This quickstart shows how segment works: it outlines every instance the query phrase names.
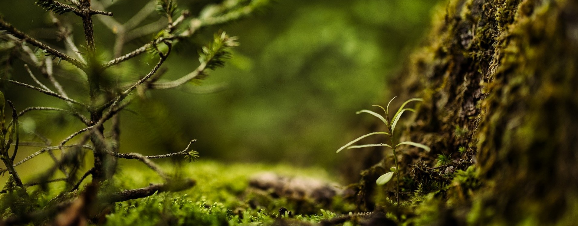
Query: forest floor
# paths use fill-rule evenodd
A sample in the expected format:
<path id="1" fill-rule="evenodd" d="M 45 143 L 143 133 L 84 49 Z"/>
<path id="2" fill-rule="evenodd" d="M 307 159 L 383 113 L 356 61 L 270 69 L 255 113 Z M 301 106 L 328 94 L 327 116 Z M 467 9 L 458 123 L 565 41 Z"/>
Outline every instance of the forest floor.
<path id="1" fill-rule="evenodd" d="M 213 161 L 196 161 L 174 165 L 168 161 L 160 164 L 166 172 L 179 178 L 188 178 L 196 181 L 196 186 L 180 192 L 162 192 L 143 198 L 116 203 L 104 210 L 98 218 L 92 219 L 91 223 L 110 225 L 303 225 L 322 223 L 353 211 L 356 207 L 351 203 L 347 203 L 341 198 L 344 187 L 336 183 L 339 179 L 322 168 L 305 168 L 279 164 L 230 164 Z M 153 171 L 139 164 L 132 164 L 128 162 L 122 162 L 113 180 L 113 187 L 123 190 L 145 187 L 151 184 L 163 183 L 163 179 Z M 64 182 L 50 184 L 50 192 L 42 194 L 37 200 L 40 205 L 48 202 L 66 186 Z M 29 180 L 34 178 L 23 178 Z"/>

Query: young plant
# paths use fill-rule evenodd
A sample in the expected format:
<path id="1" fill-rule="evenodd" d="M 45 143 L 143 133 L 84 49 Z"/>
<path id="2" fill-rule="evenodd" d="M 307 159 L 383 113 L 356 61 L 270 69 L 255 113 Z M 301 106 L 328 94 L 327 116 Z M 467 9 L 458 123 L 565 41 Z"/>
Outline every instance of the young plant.
<path id="1" fill-rule="evenodd" d="M 383 185 L 389 182 L 395 173 L 396 176 L 396 200 L 399 205 L 399 172 L 398 174 L 399 164 L 397 158 L 397 150 L 402 145 L 411 145 L 425 150 L 429 152 L 431 150 L 428 146 L 418 143 L 410 141 L 396 142 L 394 138 L 394 132 L 397 124 L 403 113 L 406 111 L 416 112 L 411 108 L 404 108 L 409 103 L 415 101 L 424 101 L 420 98 L 413 98 L 404 102 L 392 118 L 390 117 L 389 110 L 390 103 L 396 98 L 394 97 L 389 102 L 386 109 L 379 105 L 372 105 L 381 108 L 384 112 L 383 116 L 371 110 L 362 110 L 357 112 L 357 114 L 364 113 L 370 114 L 381 120 L 385 125 L 387 129 L 387 132 L 372 132 L 359 137 L 339 148 L 336 152 L 337 153 L 345 149 L 350 149 L 372 147 L 387 147 L 392 148 L 395 167 L 390 168 L 391 171 L 380 176 L 375 182 L 379 185 Z M 352 145 L 365 138 L 374 135 L 385 135 L 389 137 L 389 142 L 387 142 L 376 144 Z"/>

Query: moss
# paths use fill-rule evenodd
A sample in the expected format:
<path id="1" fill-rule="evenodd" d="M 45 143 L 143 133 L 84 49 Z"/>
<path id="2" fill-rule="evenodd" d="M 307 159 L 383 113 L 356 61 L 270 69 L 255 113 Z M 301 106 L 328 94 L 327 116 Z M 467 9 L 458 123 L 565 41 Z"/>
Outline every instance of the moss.
<path id="1" fill-rule="evenodd" d="M 391 84 L 400 84 L 390 92 L 402 98 L 422 96 L 425 100 L 401 138 L 423 143 L 433 148 L 430 153 L 405 152 L 402 163 L 413 174 L 418 186 L 410 189 L 419 190 L 421 194 L 433 192 L 437 195 L 431 205 L 440 207 L 425 211 L 430 218 L 420 222 L 447 222 L 449 218 L 458 223 L 506 225 L 519 224 L 527 225 L 560 224 L 576 218 L 575 198 L 578 192 L 578 167 L 575 152 L 578 148 L 578 121 L 574 120 L 578 112 L 578 78 L 578 40 L 576 33 L 578 29 L 578 4 L 573 1 L 493 0 L 452 0 L 442 5 L 442 9 L 433 19 L 433 26 L 423 48 L 417 50 Z M 450 156 L 450 166 L 457 172 L 445 191 L 439 183 L 449 178 L 436 177 L 433 170 L 436 158 L 440 154 Z M 425 200 L 418 197 L 405 196 L 409 200 Z M 416 211 L 420 209 L 421 204 L 416 204 Z"/>
<path id="2" fill-rule="evenodd" d="M 329 180 L 334 178 L 321 169 L 308 169 L 296 168 L 283 165 L 270 166 L 259 164 L 232 164 L 228 165 L 209 161 L 201 161 L 173 169 L 183 177 L 194 178 L 197 182 L 196 186 L 186 191 L 175 193 L 163 193 L 140 199 L 117 203 L 106 218 L 106 224 L 111 225 L 220 225 L 245 225 L 253 223 L 264 224 L 273 224 L 279 216 L 279 209 L 283 207 L 294 212 L 299 208 L 312 208 L 307 210 L 311 214 L 297 214 L 293 217 L 297 222 L 314 223 L 337 216 L 334 212 L 320 208 L 314 204 L 307 204 L 307 200 L 293 200 L 285 198 L 274 198 L 264 191 L 260 192 L 249 188 L 249 180 L 252 175 L 264 171 L 270 171 L 289 176 L 316 175 L 318 179 Z M 114 179 L 121 181 L 126 188 L 139 187 L 159 179 L 155 174 L 143 172 L 138 168 L 129 167 L 122 170 L 122 175 Z M 334 203 L 333 210 L 338 212 L 351 211 L 351 206 L 338 198 Z M 164 168 L 171 168 L 169 165 Z"/>

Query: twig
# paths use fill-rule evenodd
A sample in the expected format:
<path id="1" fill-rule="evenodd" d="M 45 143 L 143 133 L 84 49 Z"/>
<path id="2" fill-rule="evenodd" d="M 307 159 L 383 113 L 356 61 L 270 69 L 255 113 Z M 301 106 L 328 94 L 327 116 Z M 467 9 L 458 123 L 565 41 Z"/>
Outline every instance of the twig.
<path id="1" fill-rule="evenodd" d="M 180 78 L 173 81 L 167 82 L 157 83 L 153 83 L 150 85 L 151 89 L 168 89 L 177 87 L 201 75 L 206 68 L 207 64 L 206 62 L 202 62 L 195 70 L 184 76 Z"/>
<path id="2" fill-rule="evenodd" d="M 153 68 L 150 72 L 131 86 L 124 91 L 113 100 L 107 103 L 100 107 L 100 109 L 104 109 L 108 107 L 112 107 L 111 108 L 103 117 L 111 117 L 112 112 L 116 106 L 117 105 L 125 98 L 135 89 L 140 85 L 144 83 L 156 73 L 167 58 L 171 50 L 172 44 L 171 46 L 170 43 L 166 44 L 170 47 L 168 48 L 168 52 L 165 54 L 159 53 L 160 57 L 159 61 Z"/>
<path id="3" fill-rule="evenodd" d="M 56 146 L 52 146 L 43 148 L 40 150 L 28 156 L 22 160 L 12 165 L 15 167 L 24 163 L 41 154 L 45 152 L 55 150 L 59 150 L 63 148 L 67 148 L 76 147 L 79 145 L 71 145 L 67 146 L 62 146 L 64 147 Z M 82 145 L 81 147 L 86 149 L 93 150 L 93 149 L 91 146 L 87 145 Z M 0 169 L 0 174 L 9 170 L 6 169 Z M 55 159 L 56 162 L 59 160 Z"/>
<path id="4" fill-rule="evenodd" d="M 100 14 L 103 15 L 109 16 L 113 16 L 113 13 L 112 12 L 108 12 L 99 10 L 95 10 L 91 9 L 90 11 L 90 15 Z"/>
<path id="5" fill-rule="evenodd" d="M 82 106 L 87 107 L 86 105 L 77 101 L 60 95 L 51 91 L 42 89 L 34 86 L 16 81 L 12 80 L 6 80 L 7 81 L 12 83 L 18 85 L 31 89 L 35 90 L 42 93 L 67 101 L 72 103 L 77 104 Z M 0 80 L 4 80 L 6 79 L 0 79 Z"/>
<path id="6" fill-rule="evenodd" d="M 67 110 L 58 108 L 50 107 L 29 107 L 25 109 L 18 113 L 19 118 L 20 117 L 26 113 L 30 111 L 55 111 L 70 112 Z"/>
<path id="7" fill-rule="evenodd" d="M 165 158 L 182 155 L 189 155 L 188 151 L 192 143 L 196 142 L 196 139 L 192 139 L 189 143 L 185 149 L 181 151 L 172 153 L 159 155 L 145 156 L 140 155 L 139 157 L 134 156 L 135 153 L 106 153 L 108 154 L 119 158 L 130 159 L 140 158 L 153 159 Z"/>
<path id="8" fill-rule="evenodd" d="M 15 37 L 22 40 L 26 41 L 26 42 L 43 50 L 50 54 L 60 58 L 71 63 L 77 67 L 82 69 L 86 68 L 86 64 L 84 64 L 78 60 L 71 57 L 33 38 L 15 28 L 10 24 L 5 21 L 0 17 L 0 28 L 7 30 L 11 34 Z"/>
<path id="9" fill-rule="evenodd" d="M 188 188 L 193 187 L 197 182 L 189 178 L 189 180 L 181 181 L 184 183 L 178 184 L 173 183 L 167 184 L 151 184 L 150 186 L 142 188 L 122 191 L 123 192 L 114 193 L 109 195 L 105 199 L 111 203 L 124 201 L 146 197 L 151 195 L 157 192 L 176 192 L 188 189 Z"/>
<path id="10" fill-rule="evenodd" d="M 9 155 L 8 149 L 10 148 L 10 144 L 12 141 L 12 137 L 11 138 L 10 136 L 9 140 L 5 146 L 4 147 L 4 143 L 1 148 L 0 158 L 6 167 L 6 171 L 8 171 L 12 177 L 17 186 L 22 187 L 23 187 L 23 185 L 22 180 L 21 180 L 13 166 L 13 159 Z M 13 120 L 15 116 L 16 117 L 13 123 L 17 123 L 17 113 L 15 113 L 14 107 L 11 101 L 7 100 L 6 102 L 12 107 L 13 111 Z M 12 132 L 17 134 L 18 133 L 17 129 L 17 125 L 14 125 Z M 15 149 L 14 154 L 16 153 L 18 145 L 18 140 L 17 140 Z M 9 136 L 13 135 L 14 134 L 10 134 Z M 5 139 L 4 137 L 1 139 Z"/>
<path id="11" fill-rule="evenodd" d="M 39 81 L 34 75 L 30 69 L 27 64 L 24 64 L 24 66 L 27 71 L 31 77 L 39 86 L 45 90 L 53 92 L 51 91 L 53 90 L 51 90 Z"/>
<path id="12" fill-rule="evenodd" d="M 65 42 L 72 52 L 79 58 L 82 63 L 86 64 L 86 61 L 78 49 L 74 42 L 72 38 L 72 35 L 67 29 L 54 14 L 55 13 L 51 13 L 52 22 L 59 28 L 59 31 L 63 34 L 65 41 Z"/>
<path id="13" fill-rule="evenodd" d="M 63 140 L 59 145 L 59 147 L 63 147 L 65 143 L 66 143 L 76 136 L 80 134 L 93 128 L 95 128 L 94 126 L 91 126 L 84 128 L 72 134 Z"/>
<path id="14" fill-rule="evenodd" d="M 92 168 L 85 173 L 73 187 L 70 191 L 71 192 L 73 192 L 78 189 L 80 185 L 83 181 L 85 179 L 94 172 L 95 168 L 94 167 Z"/>
<path id="15" fill-rule="evenodd" d="M 128 30 L 131 30 L 137 26 L 143 21 L 152 13 L 155 11 L 156 2 L 152 1 L 148 2 L 144 7 L 131 18 L 126 22 L 122 25 Z"/>
<path id="16" fill-rule="evenodd" d="M 19 126 L 18 115 L 16 110 L 13 104 L 9 99 L 7 102 L 9 104 L 12 109 L 12 115 L 13 123 L 12 121 L 13 129 L 12 135 L 16 135 L 14 136 L 16 137 L 14 147 L 13 154 L 10 160 L 10 164 L 12 164 L 15 159 L 17 153 L 19 148 Z M 5 148 L 9 150 L 9 146 Z"/>
<path id="17" fill-rule="evenodd" d="M 66 181 L 67 178 L 57 178 L 59 179 L 55 179 L 49 180 L 45 182 L 44 183 L 50 183 L 62 181 Z M 42 183 L 38 182 L 32 182 L 34 183 L 29 183 L 22 185 L 25 187 L 36 186 L 42 184 Z M 6 193 L 9 191 L 6 189 L 0 191 L 0 194 L 5 193 Z"/>

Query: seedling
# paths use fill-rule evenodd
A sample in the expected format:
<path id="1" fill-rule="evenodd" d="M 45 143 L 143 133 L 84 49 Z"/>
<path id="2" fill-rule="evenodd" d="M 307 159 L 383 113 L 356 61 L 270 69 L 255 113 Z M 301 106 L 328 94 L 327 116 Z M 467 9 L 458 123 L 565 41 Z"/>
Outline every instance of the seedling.
<path id="1" fill-rule="evenodd" d="M 415 101 L 424 101 L 420 98 L 413 98 L 404 102 L 391 119 L 389 112 L 389 107 L 391 103 L 395 98 L 394 96 L 389 102 L 386 109 L 379 105 L 372 105 L 381 108 L 384 112 L 383 116 L 371 110 L 362 110 L 357 112 L 357 114 L 366 113 L 370 114 L 379 119 L 386 125 L 387 132 L 372 132 L 359 137 L 339 148 L 336 152 L 337 153 L 345 149 L 350 149 L 372 147 L 387 147 L 392 148 L 395 167 L 391 167 L 390 172 L 381 175 L 375 182 L 379 185 L 383 185 L 387 183 L 392 179 L 394 174 L 396 175 L 396 200 L 399 205 L 399 172 L 398 174 L 399 166 L 397 158 L 397 150 L 402 145 L 411 145 L 425 150 L 429 152 L 431 150 L 428 146 L 418 143 L 410 141 L 396 142 L 393 135 L 397 124 L 403 113 L 406 111 L 416 112 L 411 108 L 404 108 L 409 103 Z M 387 143 L 357 145 L 352 145 L 365 138 L 374 135 L 385 135 L 389 137 L 389 142 Z"/>

